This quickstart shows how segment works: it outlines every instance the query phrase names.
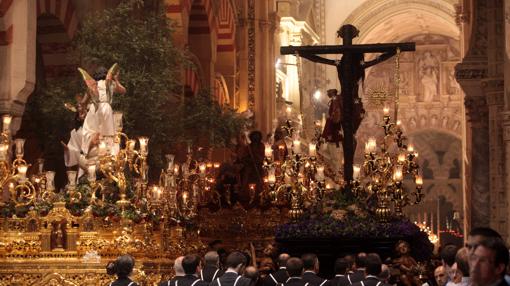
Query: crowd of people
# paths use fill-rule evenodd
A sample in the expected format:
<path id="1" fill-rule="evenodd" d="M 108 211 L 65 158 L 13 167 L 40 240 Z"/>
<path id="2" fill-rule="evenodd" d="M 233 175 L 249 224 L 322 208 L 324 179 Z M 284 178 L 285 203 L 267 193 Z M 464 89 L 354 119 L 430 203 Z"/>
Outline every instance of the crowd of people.
<path id="1" fill-rule="evenodd" d="M 408 255 L 407 244 L 398 243 L 399 257 L 383 261 L 377 253 L 359 253 L 338 258 L 334 264 L 334 277 L 320 277 L 319 272 L 320 263 L 317 255 L 310 253 L 304 254 L 299 257 L 293 257 L 286 253 L 281 253 L 274 258 L 274 264 L 266 261 L 253 261 L 248 253 L 237 251 L 230 252 L 228 256 L 224 250 L 211 250 L 204 255 L 203 259 L 198 255 L 190 254 L 176 258 L 174 262 L 174 277 L 160 282 L 159 286 L 351 286 L 393 286 L 510 286 L 510 278 L 507 274 L 509 267 L 509 251 L 499 233 L 489 228 L 475 228 L 469 233 L 465 246 L 460 248 L 454 245 L 445 245 L 434 259 L 420 264 Z M 136 262 L 130 255 L 123 255 L 107 266 L 107 273 L 117 275 L 117 279 L 109 286 L 137 286 L 138 284 L 129 278 Z"/>

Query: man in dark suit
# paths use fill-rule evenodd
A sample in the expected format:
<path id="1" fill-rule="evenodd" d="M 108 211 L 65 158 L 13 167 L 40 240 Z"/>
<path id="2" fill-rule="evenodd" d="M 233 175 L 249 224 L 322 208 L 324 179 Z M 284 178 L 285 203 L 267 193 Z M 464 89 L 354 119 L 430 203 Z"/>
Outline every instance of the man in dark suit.
<path id="1" fill-rule="evenodd" d="M 219 254 L 215 251 L 210 251 L 206 253 L 204 257 L 205 265 L 201 271 L 200 272 L 200 278 L 204 281 L 209 283 L 222 275 L 225 272 L 220 269 L 219 268 Z"/>
<path id="2" fill-rule="evenodd" d="M 251 280 L 245 277 L 241 276 L 245 269 L 247 262 L 246 256 L 240 252 L 235 251 L 228 255 L 225 264 L 227 268 L 226 272 L 220 277 L 211 282 L 210 286 L 250 286 Z"/>
<path id="3" fill-rule="evenodd" d="M 311 253 L 309 253 L 307 254 L 302 255 L 302 257 L 304 272 L 302 276 L 304 282 L 309 284 L 311 286 L 323 286 L 327 280 L 323 279 L 316 274 L 319 272 L 319 262 L 318 258 L 315 254 Z"/>
<path id="4" fill-rule="evenodd" d="M 273 273 L 267 275 L 263 281 L 263 286 L 275 286 L 283 283 L 287 280 L 289 276 L 286 269 L 287 260 L 290 258 L 289 254 L 285 253 L 283 253 L 278 256 L 278 260 L 277 262 L 279 269 Z"/>
<path id="5" fill-rule="evenodd" d="M 382 268 L 382 262 L 378 254 L 374 253 L 369 253 L 365 258 L 365 265 L 366 277 L 361 281 L 352 284 L 352 286 L 390 286 L 386 284 L 379 279 L 378 276 L 381 272 Z"/>
<path id="6" fill-rule="evenodd" d="M 165 281 L 161 282 L 158 286 L 177 286 L 178 284 L 179 283 L 175 281 L 178 281 L 184 277 L 185 275 L 184 270 L 182 266 L 182 263 L 184 256 L 179 256 L 181 257 L 177 257 L 174 261 L 174 269 L 175 275 L 172 279 Z"/>
<path id="7" fill-rule="evenodd" d="M 349 286 L 350 284 L 349 280 L 347 278 L 347 271 L 349 267 L 348 261 L 344 258 L 338 258 L 335 262 L 334 269 L 335 273 L 335 277 L 332 279 L 326 282 L 324 286 Z"/>
<path id="8" fill-rule="evenodd" d="M 198 276 L 201 269 L 200 258 L 196 255 L 186 255 L 182 261 L 182 266 L 185 273 L 185 276 L 177 281 L 176 280 L 175 286 L 208 286 L 208 283 L 201 280 Z"/>
<path id="9" fill-rule="evenodd" d="M 504 278 L 509 261 L 509 252 L 503 240 L 496 238 L 488 238 L 478 242 L 469 258 L 470 278 L 473 285 L 482 286 L 487 286 L 491 285 L 500 286 L 508 286 L 508 284 Z"/>
<path id="10" fill-rule="evenodd" d="M 365 277 L 365 271 L 367 254 L 363 252 L 361 252 L 356 255 L 355 260 L 355 269 L 351 275 L 350 273 L 347 277 L 350 283 L 353 284 L 362 281 Z"/>
<path id="11" fill-rule="evenodd" d="M 303 263 L 301 259 L 294 257 L 290 258 L 289 258 L 287 262 L 286 267 L 289 277 L 283 285 L 284 286 L 309 286 L 309 284 L 303 281 L 302 277 L 301 277 L 303 273 Z"/>

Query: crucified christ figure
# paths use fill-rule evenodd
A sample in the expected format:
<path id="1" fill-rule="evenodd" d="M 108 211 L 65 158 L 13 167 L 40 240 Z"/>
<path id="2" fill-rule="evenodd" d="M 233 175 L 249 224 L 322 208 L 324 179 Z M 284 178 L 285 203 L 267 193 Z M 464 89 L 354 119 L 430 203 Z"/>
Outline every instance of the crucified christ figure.
<path id="1" fill-rule="evenodd" d="M 358 36 L 359 32 L 353 25 L 343 25 L 336 34 L 343 39 L 343 45 L 339 46 L 301 46 L 297 47 L 291 46 L 281 48 L 281 54 L 294 54 L 315 62 L 325 64 L 336 66 L 341 87 L 341 91 L 337 100 L 332 100 L 331 104 L 336 104 L 338 108 L 330 108 L 330 110 L 335 109 L 341 109 L 341 125 L 336 124 L 336 130 L 325 130 L 323 135 L 327 136 L 331 132 L 340 132 L 339 127 L 343 132 L 343 139 L 342 143 L 344 152 L 344 180 L 348 182 L 352 181 L 354 153 L 356 145 L 354 136 L 363 118 L 365 112 L 360 98 L 358 94 L 359 85 L 364 79 L 365 73 L 365 69 L 382 62 L 390 58 L 395 55 L 398 48 L 402 51 L 415 51 L 415 43 L 384 44 L 352 45 L 352 39 Z M 343 54 L 341 60 L 331 60 L 317 55 L 320 54 Z M 365 53 L 381 53 L 375 59 L 365 62 L 364 57 Z"/>

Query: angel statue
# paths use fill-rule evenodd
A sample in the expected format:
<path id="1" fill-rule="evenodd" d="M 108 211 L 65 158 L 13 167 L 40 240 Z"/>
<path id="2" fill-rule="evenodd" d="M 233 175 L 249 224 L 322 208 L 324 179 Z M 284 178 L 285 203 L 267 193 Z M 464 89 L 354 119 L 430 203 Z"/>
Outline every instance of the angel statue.
<path id="1" fill-rule="evenodd" d="M 112 138 L 115 134 L 115 128 L 112 108 L 111 107 L 112 97 L 114 93 L 123 94 L 127 91 L 120 83 L 118 78 L 119 74 L 119 68 L 118 64 L 114 64 L 108 71 L 103 67 L 99 67 L 92 77 L 83 69 L 78 68 L 88 88 L 87 92 L 81 104 L 88 106 L 88 111 L 83 124 L 85 143 L 85 149 L 90 149 L 91 142 L 98 141 L 97 137 L 104 138 Z"/>

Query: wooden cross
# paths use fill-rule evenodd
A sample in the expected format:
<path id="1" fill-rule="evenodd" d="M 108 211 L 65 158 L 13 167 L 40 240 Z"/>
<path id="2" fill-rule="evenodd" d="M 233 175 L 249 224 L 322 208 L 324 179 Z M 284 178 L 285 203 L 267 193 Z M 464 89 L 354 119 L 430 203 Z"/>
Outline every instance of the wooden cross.
<path id="1" fill-rule="evenodd" d="M 364 78 L 364 70 L 388 59 L 395 55 L 398 49 L 403 52 L 408 51 L 415 51 L 415 43 L 393 43 L 352 45 L 352 39 L 358 36 L 359 32 L 353 25 L 343 25 L 336 34 L 343 39 L 343 45 L 311 46 L 287 46 L 281 47 L 280 52 L 283 55 L 289 55 L 293 54 L 315 62 L 336 66 L 341 87 L 342 111 L 342 117 L 341 122 L 344 138 L 342 143 L 344 154 L 344 180 L 349 183 L 353 178 L 353 167 L 354 155 L 356 144 L 354 136 L 360 124 L 354 124 L 356 119 L 353 111 L 355 107 L 354 103 L 356 99 L 361 105 L 361 100 L 358 95 L 359 84 Z M 333 60 L 318 56 L 320 54 L 343 54 L 341 60 Z M 364 53 L 382 53 L 373 60 L 364 62 Z M 333 101 L 332 104 L 338 104 L 338 101 Z"/>

